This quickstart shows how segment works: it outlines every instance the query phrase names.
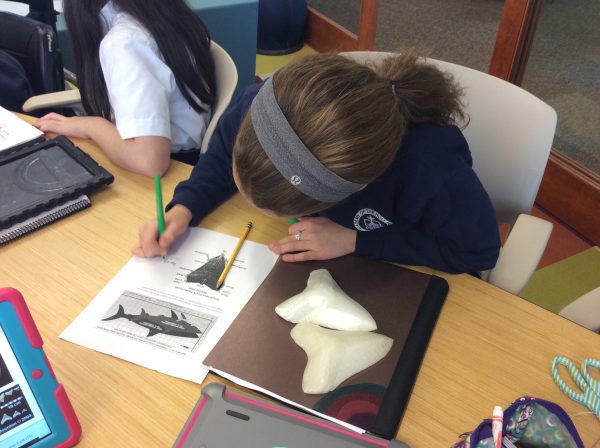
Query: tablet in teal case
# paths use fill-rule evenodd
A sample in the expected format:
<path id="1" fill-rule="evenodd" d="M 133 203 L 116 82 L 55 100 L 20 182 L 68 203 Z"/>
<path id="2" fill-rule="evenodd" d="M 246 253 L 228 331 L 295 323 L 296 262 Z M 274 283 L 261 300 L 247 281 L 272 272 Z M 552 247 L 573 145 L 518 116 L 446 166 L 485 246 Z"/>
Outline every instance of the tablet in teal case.
<path id="1" fill-rule="evenodd" d="M 54 447 L 67 448 L 77 444 L 81 435 L 81 428 L 64 388 L 57 380 L 42 348 L 43 342 L 22 295 L 15 288 L 0 288 L 0 447 L 5 448 L 45 448 Z"/>

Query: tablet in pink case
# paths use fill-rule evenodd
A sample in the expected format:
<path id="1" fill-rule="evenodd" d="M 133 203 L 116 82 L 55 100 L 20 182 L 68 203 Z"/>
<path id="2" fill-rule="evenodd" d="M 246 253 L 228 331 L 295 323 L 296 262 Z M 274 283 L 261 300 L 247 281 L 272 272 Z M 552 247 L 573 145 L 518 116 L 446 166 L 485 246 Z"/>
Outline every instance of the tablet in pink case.
<path id="1" fill-rule="evenodd" d="M 217 383 L 211 383 L 203 388 L 201 396 L 174 444 L 172 448 L 233 448 L 237 447 L 252 448 L 303 448 L 310 447 L 333 448 L 409 448 L 406 444 L 396 440 L 387 440 L 367 434 L 360 434 L 341 426 L 320 418 L 234 391 L 228 391 L 224 385 Z"/>
<path id="2" fill-rule="evenodd" d="M 0 288 L 0 448 L 67 448 L 77 444 L 81 435 L 81 428 L 64 388 L 57 380 L 42 347 L 43 342 L 22 295 L 15 288 Z"/>

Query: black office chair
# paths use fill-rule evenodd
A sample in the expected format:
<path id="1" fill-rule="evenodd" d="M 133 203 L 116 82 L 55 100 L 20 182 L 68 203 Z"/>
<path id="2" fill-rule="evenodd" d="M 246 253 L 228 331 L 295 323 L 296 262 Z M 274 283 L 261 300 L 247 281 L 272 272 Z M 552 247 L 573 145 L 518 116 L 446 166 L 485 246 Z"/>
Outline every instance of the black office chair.
<path id="1" fill-rule="evenodd" d="M 16 59 L 23 67 L 31 86 L 33 95 L 37 95 L 65 90 L 65 78 L 63 72 L 62 59 L 58 43 L 56 29 L 56 12 L 53 7 L 52 0 L 11 0 L 30 4 L 30 12 L 28 16 L 22 16 L 7 12 L 0 11 L 0 47 Z M 41 116 L 49 110 L 38 110 L 35 115 Z M 57 111 L 62 113 L 62 109 Z"/>

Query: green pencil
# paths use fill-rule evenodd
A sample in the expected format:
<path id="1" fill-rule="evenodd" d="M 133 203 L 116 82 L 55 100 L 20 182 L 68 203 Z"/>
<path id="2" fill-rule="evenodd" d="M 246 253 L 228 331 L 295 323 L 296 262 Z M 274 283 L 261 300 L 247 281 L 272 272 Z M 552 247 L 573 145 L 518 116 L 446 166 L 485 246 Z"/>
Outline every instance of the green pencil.
<path id="1" fill-rule="evenodd" d="M 162 199 L 161 176 L 154 176 L 154 181 L 156 200 L 157 218 L 158 228 L 158 232 L 161 236 L 165 229 L 165 222 L 163 204 Z"/>

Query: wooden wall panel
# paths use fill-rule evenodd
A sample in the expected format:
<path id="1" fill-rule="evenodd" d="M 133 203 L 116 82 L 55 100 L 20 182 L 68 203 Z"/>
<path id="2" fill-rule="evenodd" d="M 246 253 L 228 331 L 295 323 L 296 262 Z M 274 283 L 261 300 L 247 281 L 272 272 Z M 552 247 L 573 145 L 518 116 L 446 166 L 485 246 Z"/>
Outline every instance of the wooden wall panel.
<path id="1" fill-rule="evenodd" d="M 353 33 L 330 18 L 321 13 L 312 7 L 308 7 L 308 20 L 306 36 L 306 43 L 318 52 L 333 52 L 367 50 L 372 50 L 375 43 L 379 0 L 361 0 L 359 14 L 358 35 Z"/>
<path id="2" fill-rule="evenodd" d="M 519 85 L 521 81 L 537 25 L 542 4 L 542 0 L 506 0 L 500 21 L 489 73 L 500 78 Z"/>
<path id="3" fill-rule="evenodd" d="M 562 154 L 553 150 L 549 159 L 536 200 L 537 204 L 555 216 L 592 243 L 600 246 L 600 176 Z"/>
<path id="4" fill-rule="evenodd" d="M 318 52 L 331 52 L 354 51 L 358 48 L 358 39 L 357 35 L 351 32 L 334 21 L 313 8 L 309 6 L 308 11 L 308 19 L 306 35 L 306 40 L 307 44 Z"/>
<path id="5" fill-rule="evenodd" d="M 357 50 L 366 51 L 373 50 L 375 43 L 376 34 L 379 0 L 361 0 L 359 17 L 358 36 L 358 43 Z"/>

